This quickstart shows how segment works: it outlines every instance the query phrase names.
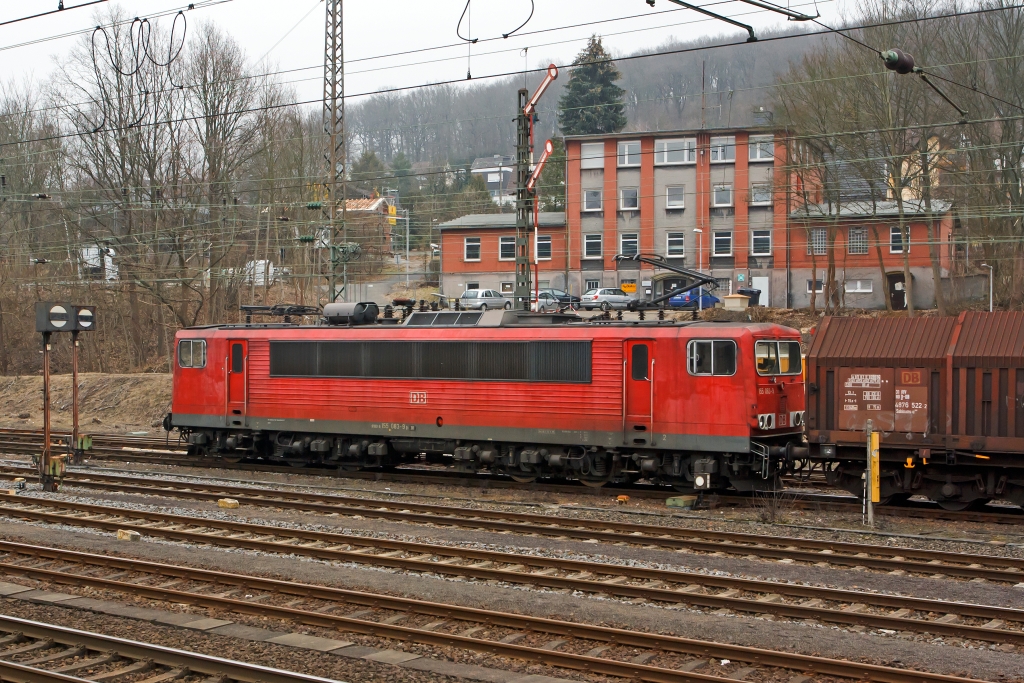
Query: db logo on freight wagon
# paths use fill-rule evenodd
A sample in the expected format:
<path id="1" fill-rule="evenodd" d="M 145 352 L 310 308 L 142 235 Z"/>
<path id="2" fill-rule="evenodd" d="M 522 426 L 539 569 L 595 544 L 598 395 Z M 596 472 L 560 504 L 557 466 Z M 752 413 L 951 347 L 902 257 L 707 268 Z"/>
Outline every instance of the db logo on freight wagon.
<path id="1" fill-rule="evenodd" d="M 410 394 L 410 404 L 418 404 L 423 405 L 427 404 L 427 392 L 412 391 Z"/>

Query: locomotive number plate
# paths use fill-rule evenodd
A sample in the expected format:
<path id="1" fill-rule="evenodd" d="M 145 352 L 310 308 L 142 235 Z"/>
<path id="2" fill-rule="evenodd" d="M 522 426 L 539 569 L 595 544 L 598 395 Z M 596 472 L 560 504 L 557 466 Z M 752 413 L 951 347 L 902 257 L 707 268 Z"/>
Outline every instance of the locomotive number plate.
<path id="1" fill-rule="evenodd" d="M 410 394 L 410 404 L 424 405 L 427 404 L 427 392 L 412 391 Z"/>

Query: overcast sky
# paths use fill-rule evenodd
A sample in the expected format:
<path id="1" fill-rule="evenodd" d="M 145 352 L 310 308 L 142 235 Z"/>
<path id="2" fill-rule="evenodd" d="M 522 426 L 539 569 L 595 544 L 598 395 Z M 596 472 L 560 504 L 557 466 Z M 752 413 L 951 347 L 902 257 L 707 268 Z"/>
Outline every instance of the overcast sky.
<path id="1" fill-rule="evenodd" d="M 684 40 L 727 32 L 730 27 L 662 0 L 652 8 L 643 0 L 537 0 L 533 17 L 519 33 L 505 40 L 500 37 L 526 20 L 530 10 L 530 0 L 473 0 L 461 33 L 479 39 L 467 61 L 468 48 L 455 33 L 466 0 L 395 0 L 374 2 L 349 0 L 345 6 L 346 93 L 349 97 L 385 88 L 465 78 L 469 68 L 475 78 L 549 63 L 568 64 L 593 32 L 604 36 L 605 45 L 616 55 L 657 47 L 673 39 Z M 200 22 L 214 22 L 232 35 L 252 60 L 266 59 L 274 70 L 296 70 L 279 77 L 292 84 L 300 101 L 321 98 L 325 1 L 321 0 L 194 0 L 197 9 L 186 12 L 191 27 Z M 0 62 L 4 79 L 45 78 L 81 35 L 46 40 L 54 36 L 90 30 L 107 10 L 106 3 L 0 26 Z M 761 29 L 786 25 L 785 19 L 739 2 L 699 0 L 715 10 Z M 824 21 L 837 21 L 842 9 L 853 6 L 850 0 L 776 0 L 806 13 L 820 12 Z M 188 0 L 119 0 L 131 16 L 147 17 L 188 6 Z M 0 4 L 0 22 L 55 9 L 58 0 L 19 0 Z M 411 54 L 381 57 L 395 53 L 441 47 Z M 67 9 L 87 0 L 64 0 Z M 158 20 L 169 27 L 171 18 Z"/>

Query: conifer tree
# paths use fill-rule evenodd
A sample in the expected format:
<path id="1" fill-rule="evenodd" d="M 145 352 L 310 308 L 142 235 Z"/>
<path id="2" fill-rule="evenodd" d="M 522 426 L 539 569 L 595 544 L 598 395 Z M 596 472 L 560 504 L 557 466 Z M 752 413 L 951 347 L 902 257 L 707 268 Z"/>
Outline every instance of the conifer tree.
<path id="1" fill-rule="evenodd" d="M 622 77 L 604 48 L 600 36 L 593 35 L 587 45 L 576 58 L 567 84 L 559 101 L 559 126 L 564 134 L 571 135 L 610 133 L 619 132 L 628 122 L 624 112 L 623 96 L 625 91 L 614 83 Z"/>

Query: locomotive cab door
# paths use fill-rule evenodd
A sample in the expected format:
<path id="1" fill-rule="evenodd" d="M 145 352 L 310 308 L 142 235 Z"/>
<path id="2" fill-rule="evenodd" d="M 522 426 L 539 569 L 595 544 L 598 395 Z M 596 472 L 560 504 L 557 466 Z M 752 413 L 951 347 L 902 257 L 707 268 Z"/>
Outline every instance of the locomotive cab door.
<path id="1" fill-rule="evenodd" d="M 654 393 L 654 375 L 655 365 L 653 340 L 630 340 L 625 343 L 623 370 L 623 444 L 629 446 L 645 446 L 654 444 L 653 423 Z"/>
<path id="2" fill-rule="evenodd" d="M 225 365 L 226 381 L 226 426 L 231 427 L 245 426 L 246 422 L 247 394 L 247 340 L 228 340 L 228 354 Z"/>

